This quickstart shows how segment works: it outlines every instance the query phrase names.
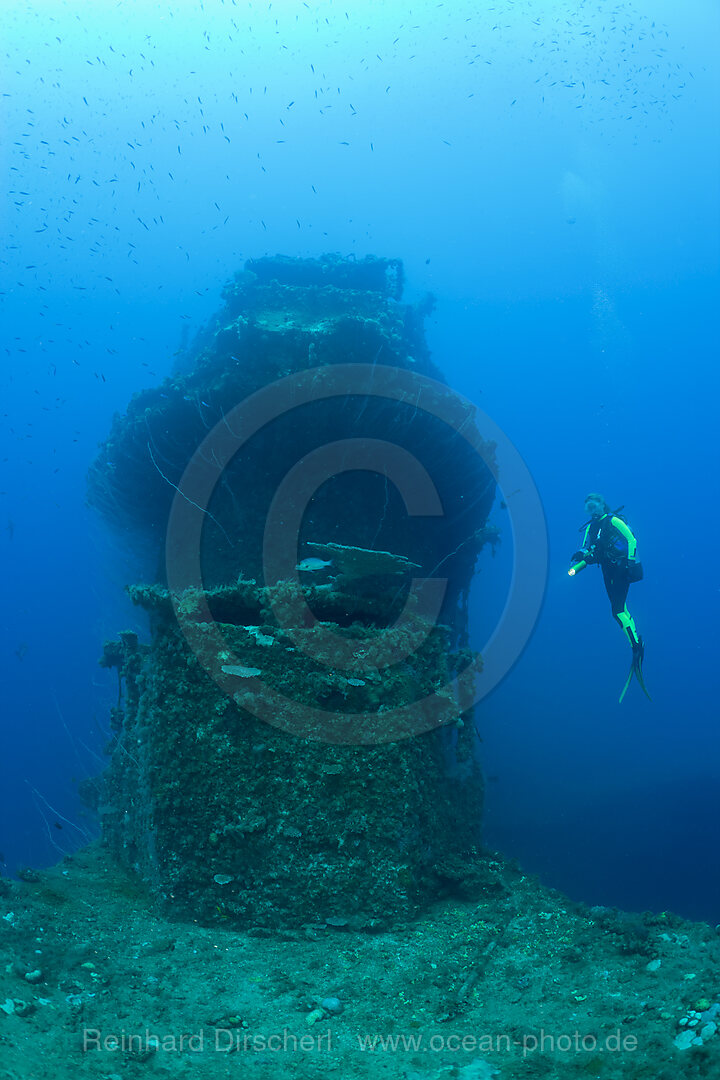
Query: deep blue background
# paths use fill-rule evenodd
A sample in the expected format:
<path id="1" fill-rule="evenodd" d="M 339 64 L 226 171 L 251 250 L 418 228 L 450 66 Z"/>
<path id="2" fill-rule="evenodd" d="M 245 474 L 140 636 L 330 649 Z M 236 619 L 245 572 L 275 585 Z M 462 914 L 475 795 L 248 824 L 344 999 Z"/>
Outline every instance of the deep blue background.
<path id="1" fill-rule="evenodd" d="M 716 659 L 718 503 L 716 429 L 718 330 L 718 11 L 710 0 L 603 5 L 498 3 L 478 14 L 473 3 L 315 3 L 143 3 L 9 3 L 4 6 L 3 163 L 10 194 L 3 207 L 1 504 L 3 716 L 0 732 L 0 846 L 9 870 L 22 863 L 47 863 L 78 844 L 87 826 L 73 781 L 97 771 L 115 685 L 96 663 L 104 639 L 139 623 L 121 588 L 147 571 L 129 539 L 110 535 L 84 505 L 84 476 L 97 444 L 134 391 L 167 375 L 184 331 L 194 332 L 218 307 L 220 288 L 246 258 L 265 254 L 376 253 L 405 259 L 410 300 L 431 289 L 439 302 L 427 329 L 434 353 L 452 382 L 500 423 L 529 465 L 546 509 L 551 555 L 546 603 L 530 645 L 505 681 L 481 706 L 488 786 L 486 839 L 559 888 L 591 902 L 660 909 L 720 921 L 718 672 Z M 594 570 L 570 582 L 565 572 L 591 488 L 625 509 L 639 540 L 647 579 L 631 591 L 630 606 L 647 641 L 646 673 L 653 704 L 632 688 L 621 708 L 617 704 L 629 657 Z M 506 540 L 495 561 L 483 556 L 474 597 L 476 644 L 482 646 L 489 613 L 499 610 L 513 556 L 507 516 L 499 506 L 494 517 Z"/>

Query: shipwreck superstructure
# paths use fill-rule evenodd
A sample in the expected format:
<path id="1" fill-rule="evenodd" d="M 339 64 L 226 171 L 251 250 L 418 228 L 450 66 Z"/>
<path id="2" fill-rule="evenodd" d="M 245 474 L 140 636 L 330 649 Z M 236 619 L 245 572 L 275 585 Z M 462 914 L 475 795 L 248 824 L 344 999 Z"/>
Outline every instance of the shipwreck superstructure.
<path id="1" fill-rule="evenodd" d="M 478 552 L 496 537 L 487 520 L 494 496 L 493 450 L 475 429 L 472 408 L 454 400 L 428 353 L 422 321 L 431 306 L 402 303 L 402 263 L 373 257 L 359 261 L 327 256 L 314 261 L 278 257 L 250 261 L 223 293 L 225 306 L 161 386 L 137 394 L 114 426 L 89 474 L 90 498 L 110 522 L 156 547 L 158 579 L 130 586 L 131 597 L 149 614 L 149 644 L 127 632 L 105 646 L 103 663 L 119 670 L 121 695 L 112 717 L 113 741 L 102 806 L 104 843 L 172 907 L 195 918 L 229 920 L 238 925 L 301 925 L 330 919 L 370 928 L 413 913 L 442 890 L 461 890 L 474 873 L 482 806 L 482 786 L 472 714 L 452 689 L 456 674 L 477 660 L 468 651 L 467 598 Z"/>

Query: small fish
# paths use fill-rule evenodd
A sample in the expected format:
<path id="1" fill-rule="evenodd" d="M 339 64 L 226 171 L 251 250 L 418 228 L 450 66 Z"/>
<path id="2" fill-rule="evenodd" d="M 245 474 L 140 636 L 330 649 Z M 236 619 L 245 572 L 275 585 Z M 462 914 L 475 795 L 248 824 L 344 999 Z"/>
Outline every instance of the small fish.
<path id="1" fill-rule="evenodd" d="M 323 560 L 316 557 L 309 557 L 304 559 L 297 565 L 296 569 L 303 571 L 314 572 L 320 571 L 332 565 L 332 561 L 328 560 Z"/>

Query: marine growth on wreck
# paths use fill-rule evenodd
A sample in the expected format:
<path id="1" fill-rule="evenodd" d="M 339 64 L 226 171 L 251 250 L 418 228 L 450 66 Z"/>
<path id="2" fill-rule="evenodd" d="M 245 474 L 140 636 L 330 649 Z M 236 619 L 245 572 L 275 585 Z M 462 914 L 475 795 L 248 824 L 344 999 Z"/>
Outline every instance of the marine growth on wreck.
<path id="1" fill-rule="evenodd" d="M 170 907 L 191 917 L 247 925 L 299 925 L 330 917 L 365 929 L 389 925 L 443 893 L 471 887 L 483 804 L 473 711 L 449 689 L 457 672 L 481 661 L 468 651 L 467 598 L 478 552 L 497 538 L 487 519 L 495 493 L 492 446 L 483 443 L 469 408 L 444 416 L 450 395 L 425 343 L 423 319 L 432 305 L 402 303 L 403 269 L 399 260 L 321 258 L 250 260 L 223 292 L 224 306 L 161 385 L 135 395 L 103 444 L 89 476 L 90 500 L 112 524 L 154 551 L 156 580 L 129 585 L 130 595 L 149 615 L 149 642 L 127 632 L 105 646 L 102 663 L 119 671 L 120 693 L 112 719 L 114 739 L 101 808 L 104 842 L 122 864 L 135 870 Z"/>

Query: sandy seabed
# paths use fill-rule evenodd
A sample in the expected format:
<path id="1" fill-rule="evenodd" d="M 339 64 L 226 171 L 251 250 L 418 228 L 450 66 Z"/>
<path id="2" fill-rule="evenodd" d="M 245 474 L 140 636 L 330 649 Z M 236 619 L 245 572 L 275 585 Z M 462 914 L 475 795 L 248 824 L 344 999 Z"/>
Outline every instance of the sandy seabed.
<path id="1" fill-rule="evenodd" d="M 332 1076 L 386 1080 L 516 1080 L 594 1078 L 604 1080 L 679 1080 L 720 1077 L 720 1032 L 714 1033 L 713 1008 L 720 998 L 720 930 L 703 923 L 689 923 L 669 913 L 628 913 L 579 905 L 542 886 L 511 863 L 490 856 L 487 888 L 479 898 L 439 900 L 425 915 L 383 934 L 357 933 L 337 918 L 291 930 L 233 929 L 221 920 L 207 927 L 163 914 L 141 885 L 115 866 L 101 846 L 93 846 L 21 882 L 0 881 L 0 1080 L 118 1080 L 161 1077 L 236 1078 L 247 1080 L 313 1080 Z"/>

